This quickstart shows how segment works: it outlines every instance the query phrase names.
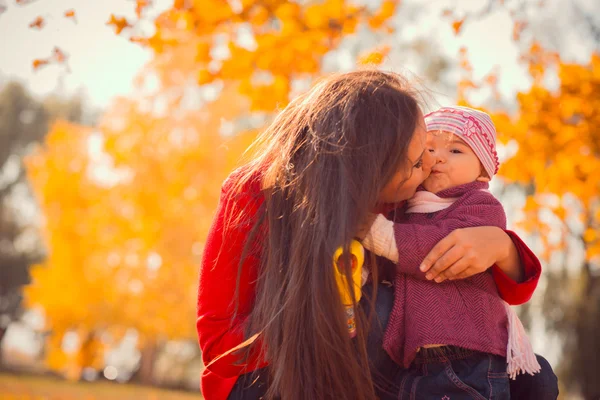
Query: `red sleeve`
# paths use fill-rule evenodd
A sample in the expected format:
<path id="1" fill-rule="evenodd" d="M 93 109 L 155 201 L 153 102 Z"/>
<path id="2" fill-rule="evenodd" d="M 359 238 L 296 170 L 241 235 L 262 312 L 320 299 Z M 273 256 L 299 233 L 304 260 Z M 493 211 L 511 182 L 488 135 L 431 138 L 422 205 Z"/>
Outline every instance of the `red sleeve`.
<path id="1" fill-rule="evenodd" d="M 499 291 L 500 296 L 510 305 L 519 305 L 529 301 L 537 286 L 542 270 L 541 265 L 537 257 L 521 239 L 517 234 L 508 230 L 506 232 L 510 237 L 517 249 L 524 271 L 525 276 L 523 282 L 519 283 L 513 280 L 498 267 L 494 265 L 492 269 L 493 276 Z"/>
<path id="2" fill-rule="evenodd" d="M 249 234 L 256 220 L 257 211 L 264 200 L 259 190 L 232 194 L 226 181 L 221 192 L 221 196 L 214 219 L 206 240 L 200 271 L 197 310 L 197 331 L 204 364 L 207 365 L 217 357 L 241 343 L 245 340 L 245 324 L 255 299 L 255 284 L 260 255 L 256 247 L 246 256 L 242 268 L 239 291 L 239 306 L 237 315 L 234 319 L 235 303 L 234 299 L 239 261 Z M 240 365 L 239 355 L 229 354 L 207 367 L 203 377 L 203 391 L 207 383 L 235 377 L 264 365 L 255 356 L 250 358 L 249 365 Z M 231 215 L 237 215 L 241 209 L 242 220 L 231 219 Z"/>

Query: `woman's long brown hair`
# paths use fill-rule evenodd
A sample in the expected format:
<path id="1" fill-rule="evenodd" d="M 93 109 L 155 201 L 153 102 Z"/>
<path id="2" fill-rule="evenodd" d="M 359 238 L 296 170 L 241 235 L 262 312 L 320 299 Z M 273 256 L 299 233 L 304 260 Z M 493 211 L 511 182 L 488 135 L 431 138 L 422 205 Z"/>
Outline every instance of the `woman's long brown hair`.
<path id="1" fill-rule="evenodd" d="M 262 245 L 260 266 L 256 289 L 256 297 L 247 334 L 261 333 L 265 357 L 269 364 L 269 390 L 266 397 L 288 400 L 340 399 L 357 400 L 376 398 L 365 349 L 366 325 L 364 315 L 360 314 L 356 343 L 349 337 L 344 311 L 334 276 L 332 257 L 338 246 L 348 246 L 361 222 L 376 205 L 379 193 L 399 168 L 407 168 L 407 151 L 420 114 L 418 104 L 412 91 L 403 78 L 395 74 L 371 70 L 365 70 L 326 77 L 305 94 L 292 101 L 276 118 L 257 141 L 258 156 L 243 169 L 244 174 L 237 184 L 242 187 L 247 180 L 260 175 L 265 201 L 252 235 L 259 235 Z"/>

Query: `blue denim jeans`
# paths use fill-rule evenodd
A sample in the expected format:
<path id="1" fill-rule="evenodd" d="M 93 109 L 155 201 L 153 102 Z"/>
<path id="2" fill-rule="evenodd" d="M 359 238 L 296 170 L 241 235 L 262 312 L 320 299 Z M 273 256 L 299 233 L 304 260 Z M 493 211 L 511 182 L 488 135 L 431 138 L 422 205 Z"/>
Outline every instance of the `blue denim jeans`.
<path id="1" fill-rule="evenodd" d="M 408 369 L 399 368 L 393 377 L 394 385 L 389 387 L 387 391 L 381 395 L 381 399 L 411 400 L 415 399 L 424 400 L 510 400 L 510 388 L 505 359 L 502 357 L 451 346 L 445 346 L 440 348 L 426 349 L 421 349 L 415 360 Z"/>
<path id="2" fill-rule="evenodd" d="M 543 357 L 536 354 L 537 360 L 541 367 L 541 371 L 533 376 L 528 374 L 517 375 L 516 380 L 510 380 L 510 385 L 511 399 L 529 399 L 552 400 L 557 400 L 559 393 L 558 384 L 558 380 L 549 362 Z"/>
<path id="3" fill-rule="evenodd" d="M 399 393 L 401 385 L 404 380 L 404 390 L 409 386 L 424 384 L 427 380 L 420 379 L 415 383 L 416 377 L 414 373 L 410 374 L 395 363 L 382 348 L 384 332 L 388 322 L 394 299 L 393 288 L 383 285 L 379 285 L 375 306 L 375 312 L 379 323 L 372 323 L 367 340 L 367 349 L 372 365 L 374 380 L 379 390 L 382 399 L 387 398 L 400 399 L 403 394 Z M 541 356 L 536 355 L 542 371 L 534 375 L 522 374 L 517 376 L 516 380 L 510 380 L 510 398 L 514 399 L 556 400 L 558 396 L 558 381 L 548 361 Z M 505 395 L 505 389 L 495 388 L 499 380 L 503 380 L 503 374 L 506 370 L 505 362 L 498 375 L 494 375 L 498 372 L 491 372 L 495 378 L 489 385 L 490 391 L 495 391 L 495 395 Z M 368 283 L 363 290 L 365 295 L 363 303 L 364 310 L 368 314 L 371 309 L 368 300 L 372 287 Z M 498 360 L 493 359 L 489 362 L 497 366 Z M 415 399 L 428 399 L 418 394 Z M 433 368 L 428 368 L 427 373 L 431 374 Z M 448 395 L 450 399 L 462 398 Z M 443 399 L 444 395 L 432 398 Z M 450 364 L 450 368 L 456 368 L 457 360 L 454 367 Z M 493 394 L 491 398 L 500 398 Z M 461 361 L 459 365 L 464 363 L 467 361 Z M 470 398 L 480 398 L 478 397 L 466 397 Z"/>
<path id="4" fill-rule="evenodd" d="M 415 363 L 415 369 L 403 369 L 394 362 L 383 349 L 383 337 L 394 301 L 394 292 L 392 287 L 379 284 L 374 306 L 375 313 L 367 339 L 367 351 L 376 388 L 381 399 L 427 399 L 418 392 L 425 384 L 440 387 L 447 386 L 458 393 L 450 395 L 450 391 L 440 394 L 436 392 L 429 398 L 441 399 L 445 396 L 451 400 L 466 398 L 483 398 L 487 392 L 494 399 L 507 398 L 529 400 L 556 400 L 558 396 L 558 384 L 556 376 L 547 360 L 537 354 L 537 359 L 541 366 L 541 372 L 534 375 L 519 375 L 516 380 L 510 380 L 510 393 L 507 395 L 505 386 L 506 366 L 504 362 L 503 370 L 499 370 L 499 360 L 495 356 L 476 352 L 462 353 L 462 358 L 457 358 L 455 354 L 447 359 L 445 363 L 426 363 L 426 377 L 419 375 L 419 368 L 422 372 L 424 363 L 419 364 Z M 258 400 L 265 394 L 267 385 L 267 369 L 263 369 L 240 376 L 228 399 L 233 400 Z M 487 372 L 491 378 L 485 389 L 481 389 L 484 394 L 479 393 L 479 382 L 472 382 L 468 372 L 470 367 L 476 369 L 481 376 Z M 370 295 L 373 288 L 368 283 L 363 289 L 363 298 L 360 304 L 368 317 L 371 311 Z M 476 390 L 477 394 L 473 393 L 467 386 Z M 414 388 L 416 397 L 412 397 Z M 431 393 L 435 390 L 426 389 Z M 468 358 L 465 353 L 473 357 Z"/>

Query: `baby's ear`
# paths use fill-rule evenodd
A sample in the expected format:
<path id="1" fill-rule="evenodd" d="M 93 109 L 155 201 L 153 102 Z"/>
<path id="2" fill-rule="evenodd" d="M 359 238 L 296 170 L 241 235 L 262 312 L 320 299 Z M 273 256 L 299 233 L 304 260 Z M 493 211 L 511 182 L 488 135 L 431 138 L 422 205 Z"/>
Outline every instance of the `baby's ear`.
<path id="1" fill-rule="evenodd" d="M 480 174 L 480 175 L 476 180 L 480 182 L 490 182 L 491 178 L 488 175 L 486 170 L 481 165 Z"/>

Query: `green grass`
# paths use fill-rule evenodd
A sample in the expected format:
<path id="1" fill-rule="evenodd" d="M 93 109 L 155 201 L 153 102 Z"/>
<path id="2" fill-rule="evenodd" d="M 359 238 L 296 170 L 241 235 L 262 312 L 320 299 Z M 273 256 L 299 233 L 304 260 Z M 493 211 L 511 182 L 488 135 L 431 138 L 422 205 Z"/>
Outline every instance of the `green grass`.
<path id="1" fill-rule="evenodd" d="M 0 400 L 126 400 L 198 400 L 202 398 L 201 393 L 190 393 L 152 388 L 140 386 L 107 382 L 89 383 L 81 383 L 69 382 L 49 377 L 45 377 L 25 375 L 0 374 Z"/>

